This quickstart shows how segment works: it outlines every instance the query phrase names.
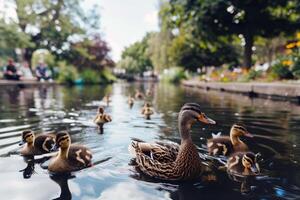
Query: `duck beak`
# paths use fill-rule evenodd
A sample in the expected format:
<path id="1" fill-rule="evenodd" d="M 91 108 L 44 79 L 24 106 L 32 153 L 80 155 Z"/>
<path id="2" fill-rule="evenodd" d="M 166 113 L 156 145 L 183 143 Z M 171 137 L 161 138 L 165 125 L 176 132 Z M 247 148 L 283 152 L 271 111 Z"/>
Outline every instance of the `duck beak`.
<path id="1" fill-rule="evenodd" d="M 246 137 L 253 138 L 254 136 L 250 133 L 248 132 L 243 135 Z"/>
<path id="2" fill-rule="evenodd" d="M 19 142 L 19 146 L 21 146 L 25 144 L 25 140 L 24 142 L 23 140 Z"/>
<path id="3" fill-rule="evenodd" d="M 259 172 L 259 168 L 258 164 L 254 164 L 251 166 L 251 170 L 254 174 L 258 174 Z"/>
<path id="4" fill-rule="evenodd" d="M 198 121 L 208 124 L 215 124 L 217 123 L 213 120 L 209 118 L 203 114 L 199 114 L 201 115 L 198 115 Z"/>

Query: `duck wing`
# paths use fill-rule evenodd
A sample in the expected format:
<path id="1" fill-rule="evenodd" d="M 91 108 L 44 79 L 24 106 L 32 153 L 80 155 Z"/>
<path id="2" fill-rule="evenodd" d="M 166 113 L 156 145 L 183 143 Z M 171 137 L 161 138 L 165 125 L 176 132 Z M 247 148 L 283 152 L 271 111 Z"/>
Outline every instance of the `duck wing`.
<path id="1" fill-rule="evenodd" d="M 50 134 L 42 134 L 37 136 L 36 137 L 34 142 L 34 146 L 38 152 L 36 153 L 41 154 L 48 153 L 52 150 L 51 149 L 55 143 L 55 136 Z"/>
<path id="2" fill-rule="evenodd" d="M 177 180 L 181 177 L 176 174 L 178 173 L 174 173 L 175 163 L 176 162 L 163 163 L 153 159 L 147 155 L 141 152 L 137 152 L 136 154 L 136 158 L 137 168 L 145 174 L 151 177 L 163 180 Z"/>
<path id="3" fill-rule="evenodd" d="M 152 159 L 162 163 L 166 163 L 173 162 L 176 160 L 178 153 L 179 149 L 179 145 L 175 143 L 156 142 L 156 143 L 151 144 L 135 138 L 133 138 L 133 140 L 130 146 L 129 145 L 129 150 L 135 157 L 138 151 L 140 154 L 144 154 Z"/>
<path id="4" fill-rule="evenodd" d="M 90 167 L 92 164 L 92 155 L 91 151 L 87 148 L 83 146 L 77 145 L 71 145 L 69 151 L 68 157 L 68 161 L 70 165 L 75 167 L 79 169 L 85 168 L 86 167 Z"/>

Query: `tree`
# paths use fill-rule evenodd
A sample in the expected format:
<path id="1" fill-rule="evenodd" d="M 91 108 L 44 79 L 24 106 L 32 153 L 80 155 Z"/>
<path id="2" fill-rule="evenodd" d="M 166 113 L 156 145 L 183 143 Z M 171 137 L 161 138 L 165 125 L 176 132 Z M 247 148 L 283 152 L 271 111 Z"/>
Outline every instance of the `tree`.
<path id="1" fill-rule="evenodd" d="M 180 24 L 187 23 L 194 29 L 193 31 L 207 40 L 211 41 L 220 36 L 241 36 L 244 48 L 243 58 L 244 62 L 243 64 L 246 68 L 250 68 L 252 64 L 251 60 L 253 51 L 252 49 L 256 35 L 266 38 L 271 38 L 283 32 L 287 34 L 293 33 L 300 28 L 300 17 L 298 13 L 300 3 L 296 0 L 284 1 L 286 0 L 245 0 L 243 1 L 237 0 L 169 0 L 172 7 L 174 23 Z"/>
<path id="2" fill-rule="evenodd" d="M 121 60 L 119 64 L 121 63 L 120 67 L 125 69 L 129 69 L 130 73 L 139 73 L 141 76 L 144 71 L 153 69 L 152 61 L 150 60 L 149 47 L 148 42 L 151 35 L 151 33 L 149 33 L 145 35 L 145 37 L 140 41 L 138 41 L 134 43 L 128 47 L 124 49 L 121 56 Z M 130 66 L 130 64 L 134 64 L 134 66 Z"/>
<path id="3" fill-rule="evenodd" d="M 35 0 L 15 0 L 17 17 L 18 18 L 15 22 L 21 32 L 29 37 L 29 40 L 33 46 L 27 46 L 24 50 L 24 59 L 30 62 L 33 52 L 37 49 L 43 48 L 48 50 L 59 59 L 64 51 L 68 51 L 72 42 L 82 40 L 85 36 L 86 30 L 93 29 L 98 22 L 97 18 L 90 23 L 88 19 L 88 15 L 81 9 L 79 0 L 58 0 L 54 1 L 50 0 L 45 0 L 41 1 Z"/>

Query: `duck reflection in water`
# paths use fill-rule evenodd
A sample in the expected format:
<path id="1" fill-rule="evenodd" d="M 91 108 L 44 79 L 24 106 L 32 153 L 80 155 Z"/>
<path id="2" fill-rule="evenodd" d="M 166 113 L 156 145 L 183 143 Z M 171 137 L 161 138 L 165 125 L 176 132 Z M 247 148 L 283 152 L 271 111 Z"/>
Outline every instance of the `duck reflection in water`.
<path id="1" fill-rule="evenodd" d="M 51 180 L 52 180 L 59 185 L 61 191 L 60 192 L 60 196 L 56 198 L 52 199 L 55 200 L 70 200 L 72 199 L 72 195 L 70 189 L 69 190 L 68 180 L 76 177 L 70 173 L 65 173 L 63 174 L 51 174 L 50 176 Z"/>
<path id="2" fill-rule="evenodd" d="M 24 179 L 28 179 L 32 177 L 31 176 L 35 173 L 35 164 L 41 164 L 50 159 L 50 156 L 37 159 L 34 159 L 34 156 L 24 156 L 23 159 L 24 157 L 24 162 L 28 164 L 27 165 L 24 169 L 22 169 L 18 171 L 23 173 L 23 177 Z"/>

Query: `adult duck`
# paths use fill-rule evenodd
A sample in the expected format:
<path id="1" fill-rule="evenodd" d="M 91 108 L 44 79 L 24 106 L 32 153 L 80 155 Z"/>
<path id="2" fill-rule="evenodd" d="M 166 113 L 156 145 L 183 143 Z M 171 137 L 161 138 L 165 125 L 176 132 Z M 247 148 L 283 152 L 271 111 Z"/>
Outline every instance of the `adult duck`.
<path id="1" fill-rule="evenodd" d="M 209 118 L 200 110 L 200 106 L 195 103 L 186 103 L 181 109 L 178 118 L 178 124 L 181 137 L 181 146 L 169 144 L 164 145 L 159 143 L 151 144 L 143 142 L 133 141 L 129 148 L 131 152 L 135 154 L 137 167 L 145 174 L 158 179 L 172 181 L 191 180 L 200 178 L 205 168 L 199 155 L 196 147 L 193 143 L 190 133 L 191 126 L 197 121 L 206 124 L 215 124 L 215 121 Z"/>
<path id="2" fill-rule="evenodd" d="M 208 151 L 210 155 L 221 155 L 228 156 L 234 153 L 239 152 L 245 152 L 249 150 L 248 146 L 242 141 L 241 142 L 240 137 L 244 136 L 247 137 L 253 137 L 248 131 L 246 128 L 240 125 L 236 124 L 234 124 L 231 129 L 230 132 L 230 136 L 219 136 L 208 140 L 207 143 Z"/>

